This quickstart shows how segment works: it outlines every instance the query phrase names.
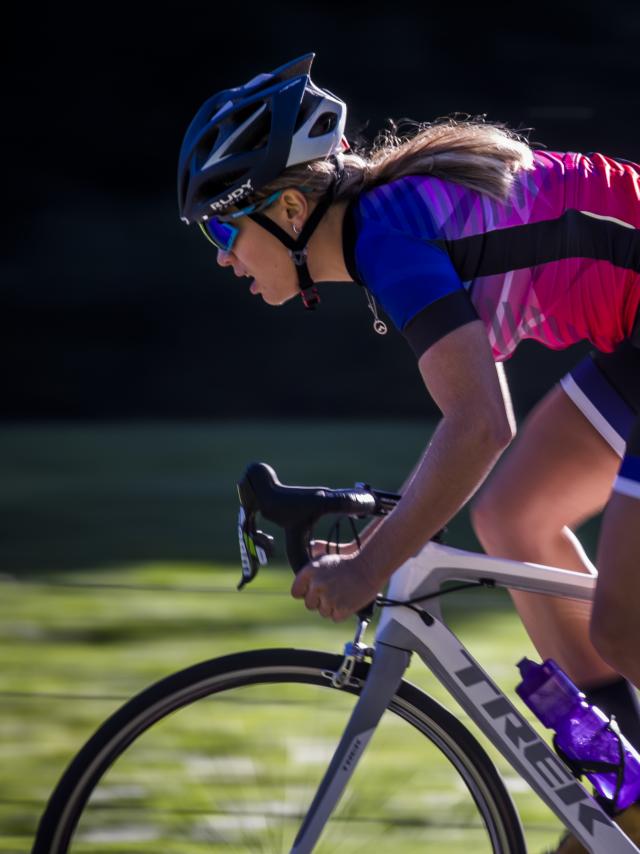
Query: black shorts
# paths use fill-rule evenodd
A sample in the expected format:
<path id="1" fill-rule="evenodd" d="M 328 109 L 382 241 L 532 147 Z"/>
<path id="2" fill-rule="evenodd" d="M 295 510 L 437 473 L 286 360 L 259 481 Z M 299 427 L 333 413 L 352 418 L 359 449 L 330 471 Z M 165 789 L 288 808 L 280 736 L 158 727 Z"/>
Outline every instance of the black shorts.
<path id="1" fill-rule="evenodd" d="M 629 341 L 625 341 L 612 353 L 592 352 L 560 381 L 561 386 L 579 409 L 611 446 L 620 457 L 624 456 L 632 431 L 640 410 L 640 350 Z"/>
<path id="2" fill-rule="evenodd" d="M 568 374 L 561 380 L 561 386 L 580 410 L 623 460 L 613 487 L 615 492 L 640 500 L 640 312 L 630 339 L 622 342 L 613 353 L 594 352 L 584 359 Z"/>

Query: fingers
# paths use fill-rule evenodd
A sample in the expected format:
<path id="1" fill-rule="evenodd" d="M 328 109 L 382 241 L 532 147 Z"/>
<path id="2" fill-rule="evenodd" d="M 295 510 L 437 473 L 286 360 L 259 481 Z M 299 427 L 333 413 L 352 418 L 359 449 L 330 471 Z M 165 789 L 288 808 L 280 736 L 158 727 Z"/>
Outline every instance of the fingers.
<path id="1" fill-rule="evenodd" d="M 333 614 L 333 608 L 328 599 L 325 585 L 314 580 L 314 574 L 312 566 L 301 570 L 297 575 L 292 585 L 291 592 L 294 598 L 304 599 L 305 607 L 309 610 L 314 611 L 318 611 L 320 615 L 326 618 L 332 618 Z"/>
<path id="2" fill-rule="evenodd" d="M 316 609 L 322 617 L 331 619 L 333 615 L 333 610 L 332 606 L 322 599 L 319 599 L 318 605 Z"/>
<path id="3" fill-rule="evenodd" d="M 324 567 L 324 576 L 320 571 L 320 564 L 315 563 L 306 565 L 296 576 L 291 587 L 291 593 L 294 598 L 304 599 L 305 607 L 311 611 L 316 611 L 323 617 L 339 623 L 352 615 L 353 611 L 344 607 L 344 583 L 340 584 L 338 591 L 334 590 L 335 584 L 331 585 L 331 576 L 327 577 L 327 567 Z M 339 591 L 341 604 L 337 604 Z"/>
<path id="4" fill-rule="evenodd" d="M 299 572 L 297 574 L 291 588 L 291 593 L 294 598 L 304 598 L 310 585 L 312 569 L 308 568 L 304 568 Z"/>
<path id="5" fill-rule="evenodd" d="M 330 619 L 334 622 L 340 622 L 346 619 L 350 614 L 342 609 L 336 608 L 324 598 L 310 595 L 305 600 L 305 604 L 308 610 L 315 610 L 324 618 Z"/>
<path id="6" fill-rule="evenodd" d="M 321 602 L 321 594 L 323 591 L 323 586 L 313 582 L 313 569 L 310 567 L 304 567 L 296 576 L 291 588 L 291 593 L 294 598 L 303 599 L 308 610 L 319 610 Z"/>

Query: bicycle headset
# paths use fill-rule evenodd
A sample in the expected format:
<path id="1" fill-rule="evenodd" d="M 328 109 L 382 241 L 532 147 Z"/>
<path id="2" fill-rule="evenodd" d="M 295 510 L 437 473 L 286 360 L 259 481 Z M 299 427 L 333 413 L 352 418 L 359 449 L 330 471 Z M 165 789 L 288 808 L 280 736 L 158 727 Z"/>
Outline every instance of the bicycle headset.
<path id="1" fill-rule="evenodd" d="M 323 216 L 333 201 L 343 173 L 342 152 L 350 150 L 344 134 L 346 104 L 328 90 L 317 87 L 310 79 L 310 70 L 315 54 L 309 53 L 290 62 L 269 73 L 261 73 L 242 86 L 221 91 L 205 101 L 189 125 L 181 146 L 178 168 L 178 198 L 180 218 L 188 225 L 196 221 L 215 245 L 224 251 L 224 244 L 220 238 L 231 207 L 241 207 L 242 200 L 259 192 L 288 167 L 321 158 L 334 159 L 336 176 L 295 239 L 282 228 L 262 213 L 260 204 L 251 205 L 246 214 L 256 223 L 267 230 L 286 246 L 298 272 L 298 284 L 305 308 L 313 308 L 319 300 L 314 290 L 310 298 L 305 292 L 315 286 L 307 267 L 307 244 Z"/>

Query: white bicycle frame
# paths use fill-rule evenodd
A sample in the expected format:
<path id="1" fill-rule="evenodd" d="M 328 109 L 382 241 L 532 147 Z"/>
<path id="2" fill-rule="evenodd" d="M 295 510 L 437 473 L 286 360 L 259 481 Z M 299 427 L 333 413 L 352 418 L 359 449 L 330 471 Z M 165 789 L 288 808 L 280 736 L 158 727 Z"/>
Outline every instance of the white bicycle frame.
<path id="1" fill-rule="evenodd" d="M 373 662 L 363 690 L 292 848 L 292 854 L 307 854 L 311 852 L 398 686 L 409 663 L 411 653 L 415 651 L 474 722 L 518 773 L 592 854 L 629 854 L 640 851 L 579 783 L 553 750 L 535 731 L 444 622 L 437 597 L 420 607 L 421 614 L 407 607 L 384 607 L 377 629 Z M 437 592 L 443 583 L 449 581 L 482 581 L 501 587 L 583 600 L 593 599 L 596 576 L 539 565 L 489 557 L 430 542 L 421 552 L 398 569 L 392 577 L 387 595 L 390 599 L 403 601 Z"/>

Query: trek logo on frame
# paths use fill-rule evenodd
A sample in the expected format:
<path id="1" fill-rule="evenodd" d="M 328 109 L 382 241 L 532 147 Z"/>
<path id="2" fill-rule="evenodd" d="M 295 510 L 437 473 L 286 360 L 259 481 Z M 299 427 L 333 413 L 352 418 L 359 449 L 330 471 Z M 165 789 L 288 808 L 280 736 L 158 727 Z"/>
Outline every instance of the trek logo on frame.
<path id="1" fill-rule="evenodd" d="M 496 697 L 491 700 L 477 703 L 493 721 L 504 720 L 504 735 L 527 765 L 532 767 L 567 807 L 580 802 L 578 816 L 580 823 L 590 835 L 594 836 L 594 826 L 596 822 L 610 824 L 609 819 L 601 810 L 591 805 L 589 797 L 582 787 L 575 781 L 569 770 L 510 703 L 498 690 L 489 677 L 462 648 L 461 653 L 469 662 L 469 666 L 453 672 L 465 688 L 475 688 L 481 684 L 488 686 Z"/>

